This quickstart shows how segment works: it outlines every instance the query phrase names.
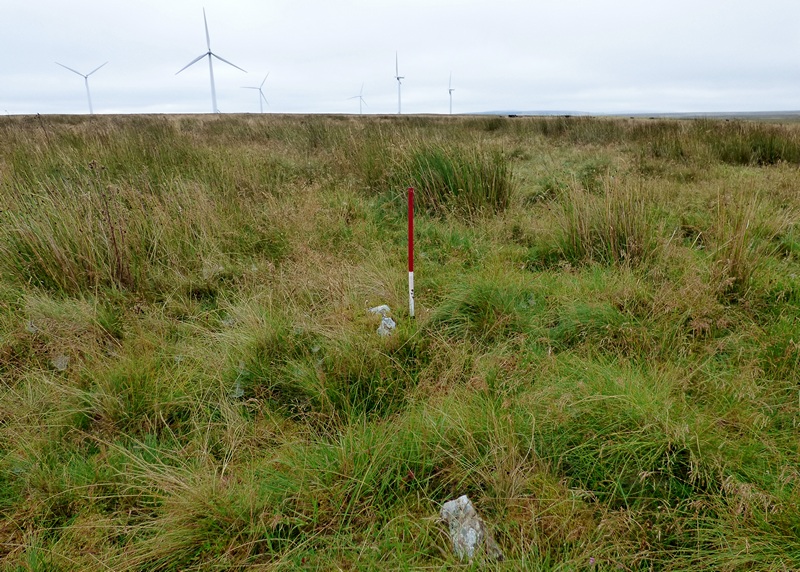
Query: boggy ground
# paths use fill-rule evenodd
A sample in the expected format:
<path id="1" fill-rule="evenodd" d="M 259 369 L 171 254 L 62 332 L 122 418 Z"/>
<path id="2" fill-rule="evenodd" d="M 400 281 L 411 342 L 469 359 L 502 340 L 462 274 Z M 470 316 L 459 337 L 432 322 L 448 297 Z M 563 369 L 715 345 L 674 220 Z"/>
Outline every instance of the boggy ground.
<path id="1" fill-rule="evenodd" d="M 467 493 L 494 532 L 506 558 L 498 570 L 790 570 L 800 568 L 800 278 L 800 125 L 697 120 L 463 117 L 316 117 L 259 116 L 0 117 L 0 557 L 8 570 L 449 569 L 459 566 L 437 517 L 442 502 Z M 407 313 L 405 188 L 417 187 L 416 320 Z M 399 326 L 393 336 L 381 338 L 368 308 L 386 303 Z"/>

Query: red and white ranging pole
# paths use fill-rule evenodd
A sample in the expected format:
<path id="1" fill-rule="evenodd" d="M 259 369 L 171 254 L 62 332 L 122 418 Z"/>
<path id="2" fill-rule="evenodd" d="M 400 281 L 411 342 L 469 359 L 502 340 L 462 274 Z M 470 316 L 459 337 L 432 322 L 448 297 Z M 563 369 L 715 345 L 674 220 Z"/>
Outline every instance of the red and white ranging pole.
<path id="1" fill-rule="evenodd" d="M 414 246 L 414 221 L 413 217 L 414 213 L 414 191 L 413 187 L 408 187 L 408 245 L 409 303 L 409 314 L 412 319 L 415 315 L 414 298 L 414 268 L 413 264 Z"/>

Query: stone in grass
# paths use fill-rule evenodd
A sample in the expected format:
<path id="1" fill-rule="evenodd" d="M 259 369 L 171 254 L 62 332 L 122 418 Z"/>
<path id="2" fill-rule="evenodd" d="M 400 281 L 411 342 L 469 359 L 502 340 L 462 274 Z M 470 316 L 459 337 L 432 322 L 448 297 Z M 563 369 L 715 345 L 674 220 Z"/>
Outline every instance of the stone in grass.
<path id="1" fill-rule="evenodd" d="M 377 331 L 379 335 L 384 337 L 390 335 L 395 328 L 396 324 L 392 318 L 388 317 L 383 317 Z"/>
<path id="2" fill-rule="evenodd" d="M 461 560 L 472 560 L 478 551 L 483 550 L 487 557 L 492 560 L 503 560 L 504 556 L 500 548 L 495 541 L 491 532 L 479 516 L 471 502 L 465 494 L 458 498 L 444 503 L 440 512 L 441 519 L 448 524 L 450 536 L 454 551 Z"/>
<path id="3" fill-rule="evenodd" d="M 50 360 L 50 363 L 53 368 L 60 372 L 66 371 L 68 367 L 69 363 L 69 357 L 65 355 L 61 354 L 54 357 Z"/>
<path id="4" fill-rule="evenodd" d="M 369 312 L 373 314 L 382 316 L 381 322 L 377 330 L 378 334 L 383 337 L 390 335 L 396 327 L 395 321 L 387 315 L 391 312 L 389 305 L 381 305 L 369 309 Z"/>
<path id="5" fill-rule="evenodd" d="M 369 309 L 369 312 L 373 314 L 379 314 L 383 317 L 387 317 L 387 316 L 391 311 L 389 306 L 384 304 L 385 305 L 380 305 Z"/>

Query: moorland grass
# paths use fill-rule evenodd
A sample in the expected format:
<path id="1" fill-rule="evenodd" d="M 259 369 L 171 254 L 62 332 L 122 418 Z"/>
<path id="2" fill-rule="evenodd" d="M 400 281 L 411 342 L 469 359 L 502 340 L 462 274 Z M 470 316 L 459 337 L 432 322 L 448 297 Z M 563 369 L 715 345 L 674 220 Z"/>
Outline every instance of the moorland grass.
<path id="1" fill-rule="evenodd" d="M 437 515 L 442 502 L 468 493 L 491 528 L 506 557 L 500 570 L 790 570 L 800 568 L 800 385 L 799 126 L 766 123 L 586 118 L 289 117 L 290 116 L 3 117 L 0 122 L 0 388 L 0 559 L 8 570 L 447 569 L 460 566 Z M 406 312 L 405 188 L 418 186 L 416 319 Z M 398 326 L 393 336 L 381 338 L 369 307 L 387 303 Z"/>
<path id="2" fill-rule="evenodd" d="M 406 165 L 399 178 L 416 187 L 416 196 L 420 207 L 433 214 L 444 214 L 450 212 L 463 216 L 470 217 L 501 212 L 508 206 L 513 192 L 512 173 L 507 160 L 498 150 L 463 149 L 451 146 L 430 146 L 412 151 Z"/>

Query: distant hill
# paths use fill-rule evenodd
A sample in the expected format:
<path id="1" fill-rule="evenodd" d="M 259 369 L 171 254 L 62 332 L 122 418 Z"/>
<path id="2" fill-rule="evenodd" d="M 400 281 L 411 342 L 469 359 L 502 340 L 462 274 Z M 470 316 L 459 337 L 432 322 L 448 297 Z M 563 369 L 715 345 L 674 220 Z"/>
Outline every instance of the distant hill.
<path id="1" fill-rule="evenodd" d="M 726 119 L 774 120 L 800 120 L 800 110 L 741 112 L 734 111 L 726 112 L 688 112 L 666 113 L 648 112 L 626 113 L 595 113 L 580 111 L 557 110 L 521 111 L 513 110 L 504 111 L 486 111 L 473 113 L 476 115 L 534 116 L 580 116 L 613 117 L 660 118 L 690 119 L 703 118 Z"/>
<path id="2" fill-rule="evenodd" d="M 509 110 L 505 111 L 484 111 L 473 113 L 471 115 L 505 115 L 528 116 L 591 116 L 591 113 L 579 111 L 555 110 L 525 111 L 520 111 Z"/>
<path id="3" fill-rule="evenodd" d="M 649 113 L 627 114 L 609 114 L 615 116 L 648 117 L 667 118 L 703 118 L 726 119 L 776 120 L 800 119 L 800 110 L 788 110 L 784 111 L 769 111 L 747 112 L 695 112 L 673 113 Z"/>

